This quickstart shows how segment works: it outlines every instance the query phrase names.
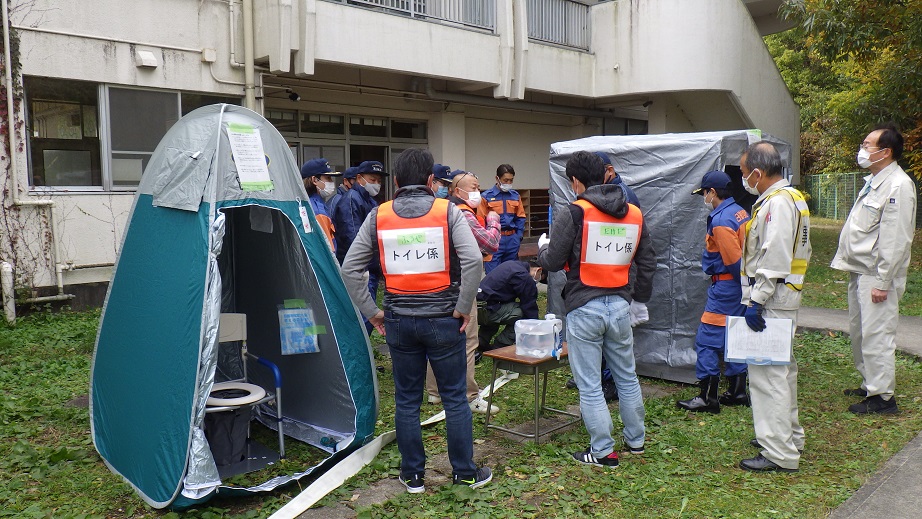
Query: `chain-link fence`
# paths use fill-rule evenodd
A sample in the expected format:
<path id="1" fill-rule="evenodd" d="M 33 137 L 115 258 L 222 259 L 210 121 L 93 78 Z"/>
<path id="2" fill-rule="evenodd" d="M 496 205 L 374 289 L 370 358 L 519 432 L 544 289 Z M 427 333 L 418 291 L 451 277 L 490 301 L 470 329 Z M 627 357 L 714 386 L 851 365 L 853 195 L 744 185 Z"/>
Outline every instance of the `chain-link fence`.
<path id="1" fill-rule="evenodd" d="M 808 205 L 813 216 L 844 221 L 852 207 L 860 191 L 864 186 L 864 177 L 868 174 L 865 172 L 855 172 L 851 173 L 821 174 L 802 176 L 802 189 L 808 196 Z M 917 203 L 917 228 L 922 227 L 922 207 Z M 919 181 L 914 178 L 917 188 L 918 197 Z"/>

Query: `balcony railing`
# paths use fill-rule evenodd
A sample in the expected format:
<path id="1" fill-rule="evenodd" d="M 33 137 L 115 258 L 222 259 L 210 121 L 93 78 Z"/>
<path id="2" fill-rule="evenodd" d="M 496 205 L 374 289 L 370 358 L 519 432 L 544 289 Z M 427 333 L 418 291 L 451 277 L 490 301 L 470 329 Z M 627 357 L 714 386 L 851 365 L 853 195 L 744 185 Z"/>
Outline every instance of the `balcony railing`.
<path id="1" fill-rule="evenodd" d="M 526 0 L 528 31 L 528 37 L 535 40 L 589 51 L 591 40 L 591 19 L 590 6 L 573 0 Z M 437 20 L 494 31 L 496 24 L 496 0 L 332 0 L 352 5 L 362 6 L 421 19 Z"/>
<path id="2" fill-rule="evenodd" d="M 494 31 L 496 22 L 496 9 L 495 0 L 347 0 L 347 4 L 363 5 L 403 14 L 415 18 L 440 20 Z"/>
<path id="3" fill-rule="evenodd" d="M 528 37 L 535 40 L 581 49 L 589 50 L 591 41 L 591 23 L 590 6 L 581 3 L 568 0 L 526 0 L 526 6 L 528 18 Z"/>

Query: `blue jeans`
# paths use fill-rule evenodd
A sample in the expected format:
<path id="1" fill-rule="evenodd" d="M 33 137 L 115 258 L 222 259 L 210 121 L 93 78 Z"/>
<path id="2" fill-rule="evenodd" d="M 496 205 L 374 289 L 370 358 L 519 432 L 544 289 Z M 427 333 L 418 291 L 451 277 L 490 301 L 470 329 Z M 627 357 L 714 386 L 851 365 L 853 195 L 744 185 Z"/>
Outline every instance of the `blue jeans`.
<path id="1" fill-rule="evenodd" d="M 466 477 L 476 474 L 476 466 L 473 461 L 473 443 L 472 416 L 467 397 L 467 372 L 466 335 L 460 331 L 461 320 L 453 317 L 415 317 L 398 315 L 385 312 L 386 341 L 390 350 L 395 391 L 395 423 L 397 444 L 402 457 L 401 472 L 402 477 L 424 476 L 426 457 L 421 433 L 420 411 L 427 370 L 427 358 L 432 367 L 446 416 L 448 455 L 454 474 Z"/>
<path id="2" fill-rule="evenodd" d="M 601 387 L 601 364 L 603 355 L 614 378 L 619 397 L 619 414 L 624 425 L 623 436 L 628 446 L 637 447 L 643 446 L 645 439 L 644 417 L 645 411 L 639 381 L 636 374 L 633 350 L 633 335 L 630 323 L 629 304 L 621 297 L 609 295 L 598 297 L 567 314 L 567 334 L 570 366 L 579 391 L 582 418 L 591 438 L 591 453 L 597 457 L 605 457 L 613 451 L 615 443 L 612 437 L 613 421 Z"/>

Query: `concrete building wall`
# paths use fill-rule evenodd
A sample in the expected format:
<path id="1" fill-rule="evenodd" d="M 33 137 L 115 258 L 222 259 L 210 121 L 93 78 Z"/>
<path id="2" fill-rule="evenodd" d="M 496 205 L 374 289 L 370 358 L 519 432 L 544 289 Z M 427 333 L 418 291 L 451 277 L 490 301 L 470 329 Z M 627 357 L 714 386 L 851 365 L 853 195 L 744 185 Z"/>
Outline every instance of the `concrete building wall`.
<path id="1" fill-rule="evenodd" d="M 476 172 L 488 188 L 499 163 L 508 162 L 516 166 L 518 189 L 547 188 L 547 155 L 552 142 L 603 133 L 603 118 L 634 117 L 647 120 L 649 133 L 697 131 L 758 127 L 798 146 L 798 111 L 771 60 L 745 3 L 735 0 L 620 0 L 591 6 L 592 41 L 589 51 L 539 43 L 525 37 L 523 0 L 497 0 L 497 23 L 494 31 L 388 14 L 343 3 L 313 0 L 255 0 L 256 60 L 271 88 L 261 89 L 259 107 L 420 120 L 429 124 L 426 142 L 437 161 Z M 87 81 L 102 85 L 236 96 L 243 95 L 243 34 L 239 3 L 220 0 L 97 0 L 90 2 L 62 2 L 58 0 L 12 0 L 12 21 L 21 37 L 23 75 Z M 47 207 L 21 207 L 26 222 L 20 242 L 35 242 L 28 268 L 34 272 L 34 287 L 55 285 L 55 263 L 63 266 L 64 285 L 108 280 L 133 199 L 133 192 L 30 190 L 28 156 L 19 154 L 15 169 L 23 200 L 54 200 L 54 226 Z M 157 66 L 139 67 L 136 60 L 140 51 L 152 52 Z M 290 102 L 283 87 L 290 84 L 302 99 Z M 430 97 L 440 93 L 451 98 Z"/>

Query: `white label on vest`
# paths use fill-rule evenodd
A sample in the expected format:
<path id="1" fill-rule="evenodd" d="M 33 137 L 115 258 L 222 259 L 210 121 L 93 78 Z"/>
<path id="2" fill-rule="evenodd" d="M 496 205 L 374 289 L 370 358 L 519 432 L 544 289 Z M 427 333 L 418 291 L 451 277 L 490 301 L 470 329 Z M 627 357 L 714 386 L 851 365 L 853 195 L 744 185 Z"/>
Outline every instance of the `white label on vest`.
<path id="1" fill-rule="evenodd" d="M 422 274 L 446 271 L 444 244 L 444 228 L 440 227 L 420 228 L 382 230 L 378 231 L 383 247 L 385 263 L 384 267 L 387 274 Z"/>
<path id="2" fill-rule="evenodd" d="M 617 266 L 629 265 L 633 257 L 638 237 L 639 226 L 635 224 L 588 222 L 586 249 L 583 253 L 586 263 Z"/>

